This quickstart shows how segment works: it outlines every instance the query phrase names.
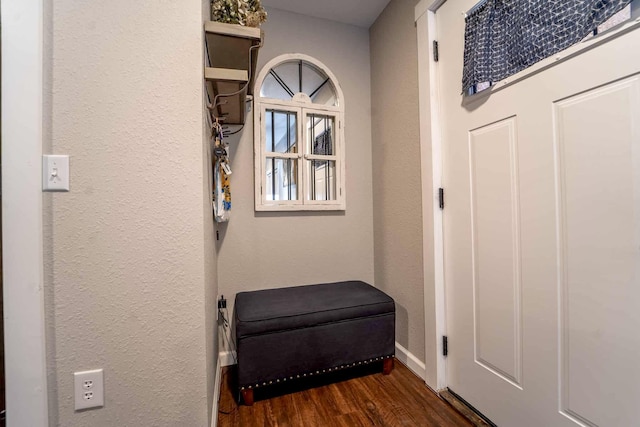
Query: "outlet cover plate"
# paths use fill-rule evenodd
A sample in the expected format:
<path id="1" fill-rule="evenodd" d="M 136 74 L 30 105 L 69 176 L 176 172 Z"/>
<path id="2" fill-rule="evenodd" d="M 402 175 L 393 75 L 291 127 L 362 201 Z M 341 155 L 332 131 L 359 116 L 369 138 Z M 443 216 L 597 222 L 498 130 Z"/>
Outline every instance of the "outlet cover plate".
<path id="1" fill-rule="evenodd" d="M 104 406 L 104 391 L 103 370 L 100 369 L 88 371 L 74 372 L 74 379 L 75 410 L 78 410 Z"/>

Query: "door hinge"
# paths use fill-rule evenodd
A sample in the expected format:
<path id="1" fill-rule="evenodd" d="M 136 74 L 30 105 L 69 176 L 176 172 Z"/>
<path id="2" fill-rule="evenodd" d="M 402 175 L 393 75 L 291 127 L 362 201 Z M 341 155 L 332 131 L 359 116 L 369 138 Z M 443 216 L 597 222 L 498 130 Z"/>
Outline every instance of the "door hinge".
<path id="1" fill-rule="evenodd" d="M 439 60 L 439 51 L 438 46 L 439 48 L 438 42 L 439 41 L 435 40 L 433 42 L 433 56 L 434 62 L 438 62 Z"/>
<path id="2" fill-rule="evenodd" d="M 448 338 L 447 336 L 443 336 L 443 343 L 442 341 L 443 347 L 443 356 L 448 356 Z"/>
<path id="3" fill-rule="evenodd" d="M 438 193 L 439 203 L 439 207 L 441 210 L 444 209 L 444 190 L 443 188 L 439 188 Z"/>

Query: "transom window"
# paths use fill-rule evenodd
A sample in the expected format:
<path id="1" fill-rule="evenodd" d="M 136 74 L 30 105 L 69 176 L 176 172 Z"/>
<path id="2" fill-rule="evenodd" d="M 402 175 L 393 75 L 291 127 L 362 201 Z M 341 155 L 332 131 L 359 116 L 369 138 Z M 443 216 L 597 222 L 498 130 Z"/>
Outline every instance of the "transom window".
<path id="1" fill-rule="evenodd" d="M 255 93 L 259 93 L 255 105 L 255 172 L 256 188 L 255 207 L 257 211 L 309 210 L 345 210 L 344 170 L 344 111 L 341 91 L 333 74 L 320 62 L 308 56 L 296 54 L 281 56 L 268 63 L 259 75 Z"/>

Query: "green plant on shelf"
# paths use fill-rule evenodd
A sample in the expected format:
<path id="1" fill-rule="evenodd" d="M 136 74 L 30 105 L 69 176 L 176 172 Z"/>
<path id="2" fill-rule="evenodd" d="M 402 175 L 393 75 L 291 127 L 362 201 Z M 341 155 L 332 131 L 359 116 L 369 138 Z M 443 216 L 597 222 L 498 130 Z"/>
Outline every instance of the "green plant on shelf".
<path id="1" fill-rule="evenodd" d="M 237 24 L 249 27 L 257 27 L 267 20 L 267 14 L 261 3 L 261 0 L 211 0 L 211 20 L 224 23 Z"/>

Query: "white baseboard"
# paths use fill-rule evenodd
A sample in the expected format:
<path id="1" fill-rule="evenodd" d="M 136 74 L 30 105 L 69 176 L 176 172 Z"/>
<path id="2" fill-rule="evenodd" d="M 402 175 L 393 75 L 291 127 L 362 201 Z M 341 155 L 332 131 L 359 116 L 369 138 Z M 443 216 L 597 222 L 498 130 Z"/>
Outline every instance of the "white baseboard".
<path id="1" fill-rule="evenodd" d="M 424 379 L 426 375 L 426 368 L 425 363 L 422 362 L 405 348 L 397 342 L 395 343 L 396 353 L 396 358 L 405 365 L 413 372 L 422 379 Z"/>
<path id="2" fill-rule="evenodd" d="M 215 382 L 213 396 L 213 400 L 211 418 L 211 427 L 217 427 L 219 403 L 221 386 L 222 376 L 222 371 L 221 358 L 219 354 L 217 361 L 215 372 Z"/>
<path id="3" fill-rule="evenodd" d="M 222 367 L 224 367 L 234 365 L 237 363 L 237 356 L 235 351 L 227 351 L 223 352 L 219 352 L 219 361 Z"/>

